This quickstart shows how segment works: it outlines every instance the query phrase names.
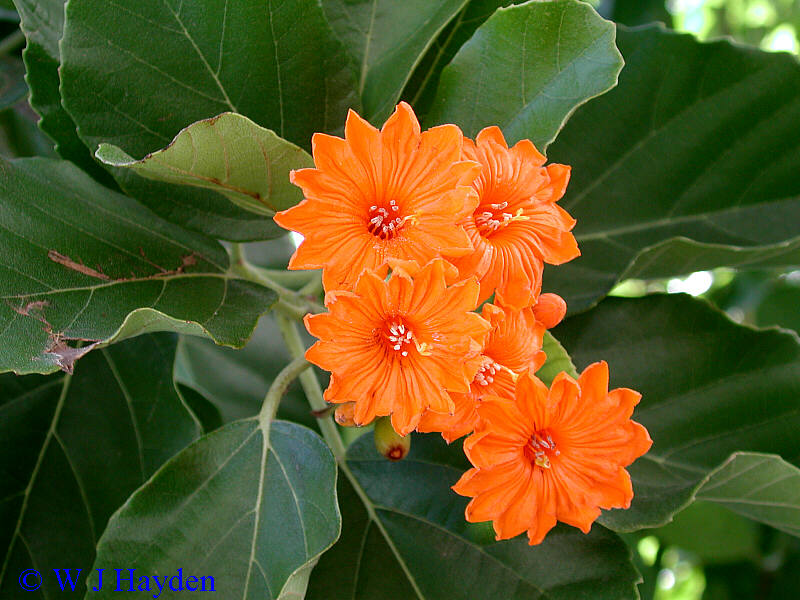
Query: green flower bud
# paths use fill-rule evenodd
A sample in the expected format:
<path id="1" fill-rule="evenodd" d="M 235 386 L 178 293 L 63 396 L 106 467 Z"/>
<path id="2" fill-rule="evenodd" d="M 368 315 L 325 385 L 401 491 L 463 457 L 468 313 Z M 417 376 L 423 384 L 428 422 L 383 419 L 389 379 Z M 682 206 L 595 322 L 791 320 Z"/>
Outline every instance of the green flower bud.
<path id="1" fill-rule="evenodd" d="M 399 461 L 406 457 L 410 450 L 411 442 L 411 436 L 401 436 L 394 430 L 389 417 L 380 417 L 375 422 L 374 435 L 375 445 L 378 452 L 386 458 L 392 461 Z"/>

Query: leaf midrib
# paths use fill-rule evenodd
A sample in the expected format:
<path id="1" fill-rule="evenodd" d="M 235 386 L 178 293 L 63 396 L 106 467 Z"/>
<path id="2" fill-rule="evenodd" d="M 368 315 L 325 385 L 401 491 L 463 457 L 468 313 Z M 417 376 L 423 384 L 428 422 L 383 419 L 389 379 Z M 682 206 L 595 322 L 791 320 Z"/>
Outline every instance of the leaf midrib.
<path id="1" fill-rule="evenodd" d="M 130 279 L 124 279 L 111 281 L 95 285 L 85 286 L 80 286 L 69 288 L 56 288 L 42 292 L 33 292 L 0 296 L 0 300 L 15 299 L 23 299 L 27 298 L 75 292 L 86 292 L 119 285 L 139 283 L 150 281 L 171 281 L 185 279 L 209 277 L 231 281 L 245 281 L 240 278 L 224 273 L 184 273 L 176 275 L 158 276 L 159 275 Z"/>
<path id="2" fill-rule="evenodd" d="M 442 531 L 468 545 L 472 545 L 469 541 L 439 525 L 421 517 L 390 507 L 375 503 L 370 498 L 369 503 L 373 510 L 368 512 L 367 530 L 371 523 L 375 523 L 398 562 L 420 600 L 427 600 L 427 597 L 423 594 L 405 561 L 375 510 L 376 509 L 399 514 L 414 519 L 432 526 Z M 473 545 L 484 555 L 539 591 L 543 598 L 550 598 L 551 596 L 534 584 L 526 580 L 514 570 L 486 552 L 479 545 Z M 463 472 L 455 466 L 437 462 L 412 459 L 413 463 L 430 465 L 452 471 L 456 474 Z M 359 462 L 368 463 L 382 462 L 376 459 L 349 459 L 348 462 L 355 463 Z M 361 486 L 354 474 L 351 479 L 351 484 Z M 360 567 L 360 561 L 356 567 Z M 354 595 L 356 588 L 354 583 Z M 351 473 L 348 468 L 347 472 Z"/>

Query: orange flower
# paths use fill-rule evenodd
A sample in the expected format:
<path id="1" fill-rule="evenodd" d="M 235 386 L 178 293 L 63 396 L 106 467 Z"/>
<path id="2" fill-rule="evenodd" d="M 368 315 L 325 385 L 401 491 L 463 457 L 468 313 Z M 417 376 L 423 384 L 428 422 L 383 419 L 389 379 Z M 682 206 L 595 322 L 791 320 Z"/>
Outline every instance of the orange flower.
<path id="1" fill-rule="evenodd" d="M 526 373 L 518 380 L 515 400 L 492 397 L 484 398 L 478 409 L 481 420 L 475 434 L 465 441 L 464 449 L 474 468 L 466 472 L 453 488 L 458 494 L 473 497 L 466 509 L 466 519 L 473 522 L 492 520 L 497 539 L 511 538 L 527 530 L 530 544 L 539 544 L 558 520 L 580 528 L 586 534 L 602 508 L 628 508 L 633 496 L 631 481 L 625 467 L 648 451 L 652 443 L 645 428 L 629 419 L 640 398 L 640 393 L 624 388 L 608 391 L 608 367 L 604 361 L 589 366 L 576 381 L 564 373 L 557 375 L 550 390 L 537 378 Z"/>
<path id="2" fill-rule="evenodd" d="M 390 261 L 392 272 L 387 281 L 384 270 L 366 270 L 356 283 L 354 291 L 330 291 L 324 301 L 331 312 L 304 318 L 308 331 L 320 340 L 305 353 L 309 361 L 331 372 L 331 381 L 324 398 L 331 403 L 355 402 L 354 420 L 357 425 L 367 424 L 377 416 L 391 415 L 394 429 L 403 436 L 415 428 L 422 413 L 429 407 L 439 412 L 451 412 L 454 408 L 447 391 L 466 392 L 480 364 L 477 359 L 490 324 L 472 311 L 477 304 L 478 285 L 474 278 L 450 285 L 457 277 L 456 268 L 441 259 L 435 259 L 420 269 L 415 263 Z"/>
<path id="3" fill-rule="evenodd" d="M 291 181 L 303 189 L 305 198 L 300 204 L 276 215 L 274 219 L 282 227 L 302 233 L 305 238 L 289 262 L 289 269 L 322 269 L 325 289 L 351 289 L 362 270 L 378 268 L 389 258 L 412 260 L 424 265 L 433 258 L 463 256 L 473 250 L 465 231 L 457 223 L 472 213 L 477 204 L 477 197 L 470 186 L 480 169 L 476 163 L 462 160 L 463 135 L 456 125 L 444 125 L 422 132 L 411 107 L 402 101 L 380 132 L 351 110 L 348 115 L 345 128 L 345 139 L 318 133 L 312 139 L 315 167 L 291 172 Z"/>
<path id="4" fill-rule="evenodd" d="M 515 382 L 518 375 L 529 370 L 533 372 L 541 366 L 546 358 L 541 349 L 545 327 L 535 319 L 533 308 L 517 310 L 484 304 L 481 315 L 491 326 L 480 360 L 480 367 L 472 381 L 468 393 L 450 393 L 455 406 L 453 414 L 442 414 L 428 410 L 422 417 L 417 429 L 421 432 L 441 432 L 445 440 L 449 443 L 473 431 L 478 421 L 477 404 L 485 395 L 495 395 L 508 398 L 514 398 Z"/>
<path id="5" fill-rule="evenodd" d="M 473 253 L 454 261 L 463 276 L 476 275 L 481 285 L 480 302 L 487 300 L 496 289 L 498 301 L 519 308 L 533 304 L 540 291 L 543 263 L 561 264 L 580 255 L 575 238 L 570 232 L 576 222 L 565 211 L 555 204 L 564 194 L 570 176 L 570 166 L 556 164 L 542 166 L 546 160 L 529 140 L 520 141 L 510 150 L 499 127 L 484 128 L 478 135 L 475 143 L 465 138 L 464 157 L 481 163 L 481 175 L 472 183 L 481 201 L 472 214 L 461 223 L 469 236 L 475 249 Z"/>

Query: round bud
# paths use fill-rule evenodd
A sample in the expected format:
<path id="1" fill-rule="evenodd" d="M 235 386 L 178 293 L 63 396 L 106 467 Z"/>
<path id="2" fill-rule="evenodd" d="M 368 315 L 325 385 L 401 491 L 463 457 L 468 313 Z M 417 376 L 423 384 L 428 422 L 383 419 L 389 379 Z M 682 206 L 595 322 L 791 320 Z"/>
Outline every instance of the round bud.
<path id="1" fill-rule="evenodd" d="M 375 420 L 374 437 L 375 445 L 378 452 L 386 458 L 392 461 L 399 461 L 406 457 L 410 450 L 411 442 L 411 436 L 400 436 L 393 428 L 389 417 L 382 417 Z"/>
<path id="2" fill-rule="evenodd" d="M 355 406 L 355 402 L 345 402 L 347 403 L 340 404 L 336 407 L 334 415 L 335 421 L 340 425 L 344 427 L 353 427 L 357 425 L 354 420 Z"/>
<path id="3" fill-rule="evenodd" d="M 537 303 L 533 309 L 536 320 L 543 324 L 546 329 L 551 329 L 560 323 L 563 319 L 566 313 L 567 307 L 566 303 L 559 295 L 552 293 L 545 293 L 540 295 Z"/>

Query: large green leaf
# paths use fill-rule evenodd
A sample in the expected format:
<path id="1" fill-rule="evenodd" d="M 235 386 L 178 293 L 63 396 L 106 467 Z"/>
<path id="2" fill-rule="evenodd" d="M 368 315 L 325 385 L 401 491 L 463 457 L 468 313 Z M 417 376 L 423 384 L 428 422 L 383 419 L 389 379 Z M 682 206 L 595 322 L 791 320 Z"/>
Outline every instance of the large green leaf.
<path id="1" fill-rule="evenodd" d="M 630 562 L 628 549 L 618 537 L 597 524 L 589 535 L 564 525 L 553 530 L 541 545 L 529 548 L 526 537 L 496 543 L 487 524 L 469 524 L 463 519 L 467 499 L 457 495 L 449 488 L 469 466 L 458 443 L 447 447 L 438 435 L 415 435 L 408 458 L 392 464 L 376 452 L 371 434 L 363 436 L 348 449 L 347 464 L 369 500 L 366 508 L 348 481 L 340 484 L 344 528 L 341 540 L 321 559 L 312 576 L 307 597 L 312 600 L 392 600 L 403 598 L 464 600 L 478 598 L 514 599 L 637 598 L 635 586 L 639 576 Z"/>
<path id="2" fill-rule="evenodd" d="M 137 161 L 115 146 L 101 143 L 96 156 L 110 166 L 129 168 L 146 178 L 172 183 L 206 188 L 220 192 L 235 204 L 253 212 L 268 216 L 297 204 L 303 198 L 300 189 L 289 182 L 289 172 L 293 169 L 314 166 L 311 157 L 300 148 L 280 138 L 273 132 L 257 125 L 244 116 L 232 113 L 224 113 L 218 116 L 195 123 L 180 132 L 168 146 Z"/>
<path id="3" fill-rule="evenodd" d="M 744 516 L 766 523 L 793 535 L 800 536 L 800 469 L 775 455 L 742 452 L 736 453 L 707 480 L 697 494 L 697 498 L 718 503 Z"/>
<path id="4" fill-rule="evenodd" d="M 243 114 L 286 139 L 307 147 L 314 132 L 335 129 L 343 123 L 346 110 L 354 100 L 352 66 L 341 44 L 333 36 L 318 2 L 307 0 L 289 2 L 274 0 L 206 0 L 202 2 L 152 1 L 132 3 L 123 10 L 103 0 L 72 0 L 68 5 L 62 52 L 62 89 L 65 105 L 77 122 L 80 136 L 94 149 L 102 142 L 114 143 L 132 156 L 141 156 L 166 145 L 178 131 L 196 121 L 227 111 Z"/>
<path id="5" fill-rule="evenodd" d="M 613 24 L 600 18 L 588 4 L 574 0 L 551 0 L 501 8 L 481 26 L 442 72 L 437 94 L 427 120 L 428 124 L 455 123 L 462 127 L 466 135 L 473 136 L 482 128 L 491 125 L 501 126 L 509 143 L 528 137 L 542 150 L 554 138 L 566 119 L 577 106 L 613 87 L 623 63 L 614 42 L 615 32 Z"/>
<path id="6" fill-rule="evenodd" d="M 69 162 L 43 159 L 25 159 L 3 163 L 0 172 L 0 243 L 5 251 L 0 263 L 0 369 L 22 373 L 55 371 L 59 366 L 69 370 L 71 363 L 95 342 L 110 342 L 150 331 L 167 330 L 206 335 L 225 345 L 242 346 L 250 335 L 259 317 L 275 300 L 275 293 L 252 283 L 232 278 L 227 272 L 228 258 L 220 244 L 163 221 L 133 200 L 102 187 Z M 81 352 L 67 346 L 68 339 L 88 342 Z"/>
<path id="7" fill-rule="evenodd" d="M 767 53 L 721 41 L 703 44 L 688 36 L 653 27 L 618 32 L 617 40 L 626 62 L 618 88 L 578 109 L 549 150 L 550 159 L 572 165 L 572 179 L 562 204 L 578 221 L 575 232 L 583 256 L 545 273 L 545 285 L 564 296 L 572 312 L 584 309 L 603 297 L 621 277 L 662 277 L 720 266 L 782 266 L 800 263 L 800 157 L 796 143 L 800 133 L 800 65 L 795 57 L 785 54 Z"/>
<path id="8" fill-rule="evenodd" d="M 738 452 L 775 453 L 796 464 L 800 459 L 800 444 L 796 435 L 800 427 L 800 344 L 795 334 L 778 330 L 756 330 L 736 324 L 704 302 L 683 295 L 658 295 L 635 299 L 608 298 L 589 312 L 566 319 L 554 332 L 580 369 L 601 358 L 609 362 L 613 387 L 631 387 L 644 395 L 632 418 L 646 426 L 654 442 L 651 450 L 630 467 L 635 495 L 630 510 L 606 512 L 602 522 L 616 529 L 627 530 L 663 524 L 697 495 L 732 507 L 747 497 L 744 493 L 758 488 L 757 502 L 798 504 L 796 487 L 768 484 L 783 468 L 780 461 L 750 456 L 731 456 Z M 780 511 L 760 513 L 750 508 L 747 515 L 778 527 Z M 786 529 L 796 529 L 799 515 L 797 510 L 784 512 Z M 737 483 L 713 492 L 728 475 L 737 477 Z M 763 464 L 747 472 L 743 466 L 762 459 Z"/>
<path id="9" fill-rule="evenodd" d="M 377 124 L 384 120 L 394 106 L 414 67 L 441 30 L 462 8 L 468 0 L 407 0 L 400 2 L 393 0 L 323 0 L 323 6 L 331 26 L 347 47 L 359 67 L 359 90 L 362 99 L 365 118 Z"/>
<path id="10" fill-rule="evenodd" d="M 21 29 L 25 34 L 27 42 L 23 55 L 26 69 L 26 78 L 31 91 L 30 104 L 41 117 L 39 126 L 55 143 L 55 149 L 61 157 L 72 161 L 94 176 L 105 182 L 111 180 L 107 173 L 94 162 L 88 149 L 78 136 L 75 123 L 62 106 L 59 88 L 59 75 L 60 57 L 59 42 L 63 34 L 65 0 L 14 0 L 21 19 Z"/>
<path id="11" fill-rule="evenodd" d="M 166 146 L 180 130 L 195 122 L 228 111 L 239 112 L 290 141 L 308 149 L 313 132 L 333 130 L 343 125 L 346 109 L 357 102 L 353 64 L 327 23 L 320 5 L 314 0 L 256 0 L 181 2 L 175 0 L 136 2 L 123 9 L 104 0 L 72 0 L 67 6 L 61 70 L 63 103 L 77 124 L 79 135 L 93 151 L 101 142 L 113 143 L 130 156 L 141 157 Z M 142 180 L 133 173 L 114 171 L 122 187 L 165 218 L 216 237 L 238 241 L 265 239 L 279 235 L 281 230 L 266 219 L 235 206 L 216 192 Z"/>
<path id="12" fill-rule="evenodd" d="M 445 27 L 419 62 L 403 92 L 405 99 L 411 103 L 419 114 L 426 114 L 433 100 L 442 70 L 452 59 L 458 50 L 493 13 L 497 8 L 514 4 L 520 4 L 527 0 L 469 0 L 456 17 Z"/>
<path id="13" fill-rule="evenodd" d="M 75 370 L 75 375 L 18 377 L 8 374 L 0 376 L 0 579 L 0 596 L 7 598 L 19 597 L 20 590 L 17 578 L 23 569 L 38 568 L 45 577 L 40 594 L 26 593 L 31 598 L 83 598 L 79 586 L 74 593 L 62 592 L 52 575 L 52 568 L 81 568 L 85 571 L 95 558 L 95 546 L 110 516 L 159 466 L 193 440 L 199 433 L 198 425 L 172 385 L 172 366 L 176 343 L 175 335 L 164 334 L 143 336 L 88 355 Z"/>
<path id="14" fill-rule="evenodd" d="M 112 518 L 99 543 L 94 568 L 107 569 L 108 574 L 121 565 L 144 574 L 175 575 L 180 567 L 187 576 L 213 576 L 214 590 L 228 600 L 283 599 L 303 597 L 309 573 L 321 553 L 335 543 L 342 525 L 336 499 L 336 464 L 328 447 L 315 433 L 299 425 L 280 421 L 268 422 L 250 419 L 232 423 L 198 440 L 166 464 L 148 483 L 138 490 Z M 115 592 L 113 585 L 104 584 L 102 591 L 87 593 L 87 600 L 106 598 L 141 598 L 141 592 Z M 98 584 L 96 570 L 88 581 L 91 588 Z"/>

